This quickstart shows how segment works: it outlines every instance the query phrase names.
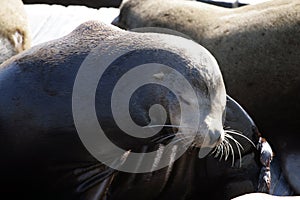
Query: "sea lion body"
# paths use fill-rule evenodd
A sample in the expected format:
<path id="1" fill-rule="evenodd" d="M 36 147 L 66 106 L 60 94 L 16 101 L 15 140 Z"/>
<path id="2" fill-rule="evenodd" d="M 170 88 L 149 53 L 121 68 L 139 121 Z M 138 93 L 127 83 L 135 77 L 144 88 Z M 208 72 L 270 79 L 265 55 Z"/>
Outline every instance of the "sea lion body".
<path id="1" fill-rule="evenodd" d="M 111 91 L 112 83 L 120 78 L 122 74 L 132 67 L 147 61 L 158 61 L 165 62 L 181 71 L 192 84 L 200 96 L 205 90 L 213 99 L 206 106 L 213 106 L 217 101 L 217 106 L 213 107 L 219 118 L 217 122 L 222 126 L 224 121 L 227 125 L 236 130 L 241 128 L 235 124 L 243 124 L 242 129 L 249 138 L 254 142 L 256 133 L 253 129 L 254 124 L 247 114 L 234 102 L 228 104 L 228 120 L 225 120 L 223 99 L 222 94 L 225 90 L 220 72 L 216 65 L 199 66 L 195 56 L 181 50 L 185 48 L 171 42 L 167 44 L 168 36 L 153 34 L 146 34 L 130 33 L 96 22 L 87 22 L 79 27 L 66 37 L 36 46 L 14 57 L 0 67 L 0 91 L 2 95 L 0 99 L 0 153 L 3 161 L 0 167 L 1 178 L 0 193 L 9 195 L 13 198 L 24 197 L 34 199 L 97 199 L 101 198 L 120 199 L 128 199 L 140 194 L 146 199 L 168 199 L 172 197 L 179 199 L 196 198 L 202 192 L 209 194 L 213 193 L 216 198 L 223 198 L 225 185 L 235 177 L 234 181 L 243 180 L 248 187 L 240 193 L 255 191 L 259 169 L 253 157 L 253 149 L 245 148 L 242 168 L 229 170 L 231 163 L 230 159 L 226 162 L 220 162 L 210 156 L 203 159 L 198 158 L 198 149 L 189 150 L 173 164 L 157 171 L 140 174 L 121 172 L 106 166 L 94 158 L 87 150 L 78 136 L 72 113 L 72 95 L 74 82 L 79 68 L 89 53 L 99 45 L 103 51 L 117 44 L 119 49 L 133 44 L 148 49 L 145 53 L 141 52 L 129 54 L 121 59 L 117 59 L 100 81 L 100 86 L 96 93 L 96 108 L 99 121 L 105 129 L 111 140 L 125 148 L 131 148 L 135 145 L 137 151 L 141 151 L 140 144 L 148 144 L 150 149 L 154 147 L 149 139 L 139 142 L 131 139 L 121 133 L 107 110 Z M 137 91 L 133 97 L 132 118 L 140 124 L 149 124 L 148 109 L 155 102 L 167 107 L 168 115 L 172 113 L 173 109 L 169 110 L 167 105 L 176 103 L 172 94 L 163 96 L 158 91 L 167 92 L 164 88 L 151 89 L 146 87 L 143 91 Z M 206 124 L 217 129 L 219 124 Z M 170 52 L 156 51 L 161 48 Z M 216 187 L 215 179 L 221 180 Z M 204 113 L 206 107 L 200 107 Z M 198 52 L 197 48 L 192 52 Z M 163 134 L 169 131 L 163 130 Z M 205 73 L 206 79 L 202 77 Z"/>
<path id="2" fill-rule="evenodd" d="M 0 3 L 0 64 L 10 57 L 27 49 L 30 47 L 30 37 L 28 24 L 27 20 L 27 16 L 25 11 L 24 6 L 21 0 L 2 0 Z"/>
<path id="3" fill-rule="evenodd" d="M 147 0 L 141 1 L 129 0 L 123 2 L 117 25 L 127 29 L 146 27 L 160 27 L 172 29 L 184 33 L 209 50 L 216 58 L 220 66 L 228 94 L 235 98 L 254 118 L 258 126 L 273 146 L 277 156 L 281 158 L 284 172 L 296 191 L 300 193 L 299 176 L 295 177 L 293 171 L 300 168 L 296 165 L 299 161 L 300 148 L 295 142 L 299 140 L 298 127 L 300 122 L 298 117 L 300 110 L 299 105 L 300 97 L 299 93 L 300 39 L 300 1 L 275 0 L 253 5 L 249 5 L 233 9 L 227 9 L 198 2 L 186 1 L 155 1 Z M 287 160 L 289 154 L 296 155 Z"/>

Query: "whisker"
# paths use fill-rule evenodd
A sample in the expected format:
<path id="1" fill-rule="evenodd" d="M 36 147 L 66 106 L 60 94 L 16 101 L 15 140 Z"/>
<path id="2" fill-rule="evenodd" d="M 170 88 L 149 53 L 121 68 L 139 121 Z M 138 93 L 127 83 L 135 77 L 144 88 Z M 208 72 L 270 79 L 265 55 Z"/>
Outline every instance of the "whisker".
<path id="1" fill-rule="evenodd" d="M 226 153 L 225 160 L 226 162 L 230 154 L 230 148 L 229 150 L 228 143 L 229 143 L 227 138 L 225 138 L 224 141 L 224 145 L 226 148 Z"/>
<path id="2" fill-rule="evenodd" d="M 156 137 L 151 140 L 151 142 L 161 142 L 164 140 L 162 139 L 167 139 L 173 136 L 180 135 L 181 135 L 185 136 L 186 134 L 179 132 L 175 133 L 171 133 L 159 136 L 160 137 Z"/>
<path id="3" fill-rule="evenodd" d="M 218 146 L 217 147 L 216 146 L 212 152 L 211 151 L 209 155 L 213 155 L 217 150 Z"/>
<path id="4" fill-rule="evenodd" d="M 235 159 L 234 152 L 233 148 L 231 144 L 226 137 L 228 146 L 231 150 L 232 156 L 232 168 L 234 165 L 234 161 Z"/>
<path id="5" fill-rule="evenodd" d="M 217 147 L 217 151 L 214 157 L 217 158 L 219 155 L 221 150 L 219 149 L 221 148 L 220 145 Z"/>
<path id="6" fill-rule="evenodd" d="M 222 158 L 224 153 L 224 144 L 222 142 L 220 145 L 221 151 L 221 155 L 219 159 L 220 162 Z"/>
<path id="7" fill-rule="evenodd" d="M 183 149 L 187 149 L 192 147 L 193 149 L 193 144 L 191 143 L 192 144 L 183 143 L 185 144 L 180 144 L 180 145 Z M 171 143 L 173 144 L 171 145 L 178 145 L 179 142 L 182 142 L 180 141 L 176 141 Z"/>
<path id="8" fill-rule="evenodd" d="M 225 130 L 224 129 L 225 133 L 229 133 L 240 136 L 247 140 L 248 141 L 252 144 L 254 148 L 256 148 L 255 144 L 247 137 L 241 133 L 238 132 L 234 130 Z"/>
<path id="9" fill-rule="evenodd" d="M 175 136 L 175 134 L 167 134 L 169 135 L 165 135 L 152 139 L 151 142 L 155 142 L 159 143 L 163 142 L 163 141 Z"/>
<path id="10" fill-rule="evenodd" d="M 184 135 L 184 137 L 177 138 L 176 140 L 171 142 L 170 144 L 175 144 L 180 142 L 186 140 L 190 139 L 194 137 L 193 135 Z"/>
<path id="11" fill-rule="evenodd" d="M 221 147 L 222 149 L 221 145 L 222 144 L 218 145 L 218 148 L 216 153 L 214 157 L 215 158 L 219 157 L 221 154 Z"/>
<path id="12" fill-rule="evenodd" d="M 233 144 L 228 140 L 230 140 L 234 143 L 238 152 L 239 160 L 239 165 L 241 168 L 242 164 L 242 150 L 244 150 L 244 148 L 242 144 L 235 138 L 231 135 L 235 135 L 240 136 L 244 138 L 249 142 L 255 147 L 254 143 L 247 137 L 236 131 L 232 130 L 224 130 L 225 132 L 225 136 L 223 141 L 216 147 L 214 149 L 211 153 L 212 154 L 214 154 L 214 157 L 217 158 L 219 157 L 219 161 L 221 161 L 224 156 L 224 160 L 227 161 L 230 156 L 232 155 L 232 167 L 234 166 L 235 160 L 235 149 L 233 148 Z"/>
<path id="13" fill-rule="evenodd" d="M 161 127 L 176 128 L 187 128 L 191 129 L 192 128 L 187 126 L 173 125 L 149 125 L 147 126 L 142 127 L 145 128 L 152 128 Z"/>
<path id="14" fill-rule="evenodd" d="M 240 146 L 241 149 L 244 150 L 243 146 L 232 136 L 230 135 L 226 135 L 228 136 L 224 136 L 232 140 L 239 146 Z"/>
<path id="15" fill-rule="evenodd" d="M 242 158 L 240 148 L 240 146 L 243 150 L 243 148 L 240 143 L 231 136 L 229 135 L 226 136 L 233 141 L 235 142 L 233 143 L 235 143 L 239 154 L 240 160 L 239 159 L 240 164 L 240 168 L 242 165 Z"/>

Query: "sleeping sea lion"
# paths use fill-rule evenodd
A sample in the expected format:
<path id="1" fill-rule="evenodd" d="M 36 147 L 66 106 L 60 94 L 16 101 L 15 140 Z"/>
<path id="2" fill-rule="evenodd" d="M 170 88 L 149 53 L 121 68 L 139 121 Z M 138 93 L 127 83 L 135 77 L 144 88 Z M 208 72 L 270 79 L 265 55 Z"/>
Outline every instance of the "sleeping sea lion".
<path id="1" fill-rule="evenodd" d="M 65 37 L 36 46 L 14 57 L 0 66 L 0 155 L 2 159 L 0 167 L 0 193 L 14 198 L 49 199 L 129 199 L 141 197 L 145 199 L 195 199 L 202 195 L 217 199 L 229 198 L 233 195 L 225 191 L 230 187 L 229 182 L 240 182 L 241 190 L 234 195 L 256 191 L 259 167 L 254 158 L 255 150 L 248 143 L 257 141 L 256 126 L 243 109 L 231 98 L 227 97 L 221 73 L 215 60 L 206 49 L 190 40 L 165 34 L 128 32 L 99 22 L 86 22 Z M 100 125 L 106 136 L 102 137 L 103 141 L 86 141 L 84 137 L 94 130 L 94 123 Z M 127 118 L 132 118 L 140 130 L 130 134 L 121 128 L 122 122 L 131 123 Z M 124 89 L 130 89 L 139 81 L 145 81 L 145 76 L 151 82 L 143 84 L 132 93 Z M 116 157 L 117 150 L 112 148 L 114 144 L 125 150 L 121 157 Z M 129 163 L 131 155 L 140 154 L 140 161 Z M 156 135 L 148 137 L 141 137 L 155 129 L 161 127 Z M 223 126 L 244 133 L 233 135 L 225 130 Z M 122 108 L 122 104 L 128 104 L 130 117 Z M 144 158 L 151 152 L 156 152 L 153 160 Z M 125 53 L 117 57 L 111 62 L 112 56 L 121 52 Z M 147 171 L 140 169 L 144 166 L 155 169 Z M 120 95 L 116 102 L 112 101 L 116 95 Z M 161 122 L 160 116 L 166 116 L 165 121 Z M 98 78 L 97 85 L 90 84 Z M 160 163 L 168 163 L 159 169 Z M 134 168 L 132 172 L 124 165 Z M 183 84 L 187 84 L 186 90 L 182 89 Z M 212 151 L 202 151 L 204 147 Z M 99 133 L 90 136 L 97 138 Z M 128 77 L 126 84 L 121 84 Z M 165 109 L 160 110 L 158 104 Z M 141 70 L 137 75 L 135 70 Z M 168 145 L 174 145 L 168 150 Z M 88 116 L 94 112 L 94 116 Z"/>

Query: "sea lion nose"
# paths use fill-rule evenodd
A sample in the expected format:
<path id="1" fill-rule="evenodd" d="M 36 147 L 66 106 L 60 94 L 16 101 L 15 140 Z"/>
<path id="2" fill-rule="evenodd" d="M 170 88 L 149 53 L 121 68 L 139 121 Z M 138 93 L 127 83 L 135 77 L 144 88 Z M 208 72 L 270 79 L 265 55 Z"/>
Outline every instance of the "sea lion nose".
<path id="1" fill-rule="evenodd" d="M 210 137 L 210 145 L 212 145 L 212 146 L 220 144 L 223 140 L 224 138 L 223 129 L 222 131 L 216 130 L 215 130 L 211 132 Z"/>

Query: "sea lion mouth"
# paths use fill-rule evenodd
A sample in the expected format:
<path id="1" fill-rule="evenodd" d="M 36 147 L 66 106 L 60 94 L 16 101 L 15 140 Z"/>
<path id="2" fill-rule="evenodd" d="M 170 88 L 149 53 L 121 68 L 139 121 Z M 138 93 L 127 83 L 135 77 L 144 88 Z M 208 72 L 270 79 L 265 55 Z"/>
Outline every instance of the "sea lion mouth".
<path id="1" fill-rule="evenodd" d="M 239 141 L 240 138 L 244 138 L 247 141 L 255 148 L 256 146 L 251 140 L 240 132 L 235 130 L 230 129 L 224 130 L 225 134 L 224 133 L 224 138 L 214 149 L 210 154 L 217 158 L 219 157 L 219 161 L 221 161 L 223 157 L 226 162 L 230 156 L 231 157 L 232 155 L 232 166 L 234 166 L 235 160 L 235 154 L 238 153 L 240 163 L 239 165 L 241 168 L 242 162 L 242 151 L 245 151 L 244 147 L 243 142 Z M 239 137 L 234 137 L 237 136 Z"/>
<path id="2" fill-rule="evenodd" d="M 234 164 L 235 160 L 239 158 L 239 164 L 241 167 L 242 161 L 242 155 L 248 153 L 253 147 L 256 148 L 254 142 L 258 133 L 256 125 L 248 114 L 234 99 L 227 95 L 227 100 L 225 114 L 225 118 L 223 127 L 224 133 L 224 138 L 221 143 L 215 146 L 213 150 L 210 154 L 217 158 L 221 161 L 223 158 L 226 162 L 230 156 L 232 158 L 232 167 Z"/>

